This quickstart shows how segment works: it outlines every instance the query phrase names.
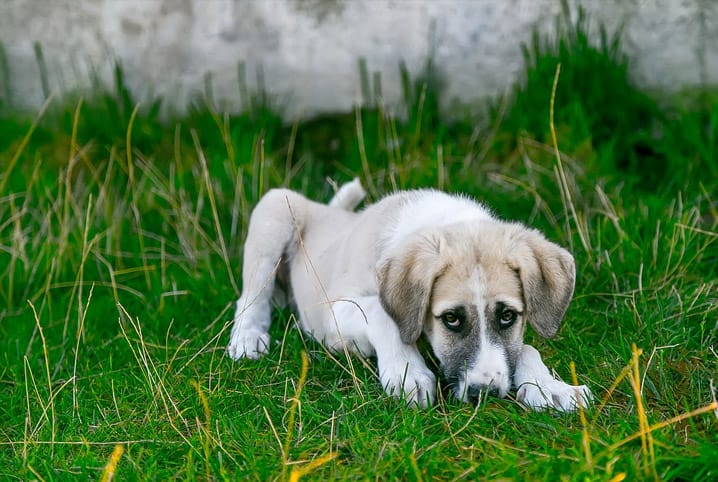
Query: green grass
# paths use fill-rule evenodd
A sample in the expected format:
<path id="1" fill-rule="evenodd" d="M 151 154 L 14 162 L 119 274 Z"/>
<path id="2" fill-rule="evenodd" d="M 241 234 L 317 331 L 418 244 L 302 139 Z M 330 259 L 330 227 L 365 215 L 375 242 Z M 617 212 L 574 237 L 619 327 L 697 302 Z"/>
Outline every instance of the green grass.
<path id="1" fill-rule="evenodd" d="M 350 115 L 334 115 L 288 126 L 261 97 L 250 103 L 245 114 L 228 116 L 200 106 L 185 118 L 160 122 L 158 101 L 136 110 L 117 69 L 117 89 L 82 100 L 55 102 L 34 122 L 6 107 L 0 115 L 0 423 L 0 479 L 101 479 L 111 468 L 119 479 L 288 479 L 303 472 L 310 478 L 587 480 L 656 479 L 710 480 L 718 477 L 716 404 L 718 289 L 718 101 L 709 91 L 659 104 L 629 84 L 625 61 L 608 44 L 593 46 L 586 37 L 555 47 L 537 39 L 527 63 L 527 80 L 482 122 L 442 119 L 429 67 L 425 83 L 404 78 L 406 117 L 391 118 L 374 102 Z M 327 177 L 341 182 L 360 176 L 374 199 L 394 189 L 427 186 L 468 193 L 488 203 L 500 216 L 533 225 L 575 253 L 578 271 L 576 294 L 558 338 L 544 341 L 529 331 L 527 338 L 564 379 L 571 379 L 572 362 L 579 382 L 591 386 L 599 402 L 581 414 L 534 413 L 510 399 L 489 399 L 474 407 L 444 398 L 427 411 L 412 410 L 382 394 L 372 361 L 335 357 L 296 330 L 292 312 L 277 309 L 270 355 L 257 362 L 233 363 L 225 354 L 234 299 L 238 296 L 242 244 L 252 206 L 269 187 L 288 186 L 319 200 L 329 200 L 332 190 Z M 561 163 L 557 161 L 549 127 L 550 95 L 557 59 L 561 62 L 554 114 Z M 575 82 L 588 74 L 603 89 L 581 91 Z M 643 124 L 610 122 L 640 116 Z M 589 106 L 605 109 L 599 116 Z"/>

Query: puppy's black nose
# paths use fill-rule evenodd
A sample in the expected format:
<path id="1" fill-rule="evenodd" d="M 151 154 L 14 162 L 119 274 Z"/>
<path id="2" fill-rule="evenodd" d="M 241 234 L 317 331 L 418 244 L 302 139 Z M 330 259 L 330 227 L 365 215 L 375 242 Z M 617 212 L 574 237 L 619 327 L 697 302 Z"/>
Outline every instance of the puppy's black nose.
<path id="1" fill-rule="evenodd" d="M 467 396 L 471 402 L 477 403 L 484 397 L 487 395 L 494 396 L 498 396 L 498 388 L 492 385 L 478 384 L 473 384 L 468 386 L 467 391 Z"/>

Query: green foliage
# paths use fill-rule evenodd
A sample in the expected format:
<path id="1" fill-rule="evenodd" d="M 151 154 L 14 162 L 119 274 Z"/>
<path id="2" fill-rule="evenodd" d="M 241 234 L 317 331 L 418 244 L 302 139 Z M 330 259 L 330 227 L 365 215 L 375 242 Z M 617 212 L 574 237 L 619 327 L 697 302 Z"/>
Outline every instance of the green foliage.
<path id="1" fill-rule="evenodd" d="M 381 77 L 361 67 L 366 103 L 354 112 L 285 125 L 278 107 L 240 85 L 246 111 L 239 114 L 221 114 L 212 97 L 210 77 L 204 94 L 185 117 L 160 114 L 161 99 L 137 108 L 117 67 L 114 87 L 84 99 L 55 103 L 35 122 L 5 108 L 0 117 L 0 425 L 0 478 L 53 479 L 100 478 L 109 463 L 121 479 L 285 479 L 302 469 L 313 479 L 512 479 L 527 480 L 712 479 L 716 477 L 715 373 L 717 368 L 718 188 L 716 153 L 718 99 L 709 92 L 681 96 L 668 106 L 660 106 L 627 82 L 626 65 L 614 37 L 593 48 L 580 15 L 578 26 L 554 45 L 538 38 L 528 55 L 527 80 L 505 104 L 506 115 L 490 118 L 491 129 L 477 128 L 469 118 L 442 119 L 441 83 L 429 63 L 424 77 L 411 81 L 404 68 L 402 117 L 391 115 L 381 101 Z M 288 186 L 322 202 L 332 195 L 328 177 L 340 183 L 359 176 L 374 199 L 396 188 L 433 187 L 467 193 L 486 201 L 500 216 L 525 222 L 573 251 L 579 272 L 574 300 L 558 338 L 544 341 L 529 331 L 526 338 L 566 380 L 574 361 L 578 378 L 604 400 L 581 415 L 527 412 L 513 399 L 490 399 L 473 408 L 447 397 L 425 412 L 409 409 L 382 394 L 372 361 L 333 355 L 300 333 L 290 310 L 276 309 L 269 356 L 256 362 L 232 363 L 224 353 L 240 282 L 241 250 L 251 208 L 269 187 Z M 558 60 L 562 64 L 556 99 L 556 125 L 561 157 L 560 169 L 548 132 L 550 90 Z M 671 175 L 646 177 L 638 190 L 634 178 L 660 158 Z M 302 350 L 308 354 L 307 372 L 302 372 Z"/>
<path id="2" fill-rule="evenodd" d="M 555 103 L 555 122 L 562 134 L 562 142 L 571 144 L 589 141 L 598 150 L 609 150 L 606 155 L 598 156 L 598 165 L 587 167 L 605 172 L 620 170 L 650 184 L 666 175 L 666 160 L 653 150 L 654 138 L 653 134 L 663 119 L 657 104 L 646 94 L 633 85 L 629 75 L 629 63 L 620 46 L 621 31 L 610 34 L 601 25 L 597 37 L 591 30 L 590 19 L 580 7 L 575 21 L 571 21 L 571 13 L 564 2 L 564 15 L 557 20 L 556 36 L 547 37 L 534 33 L 531 44 L 523 46 L 526 68 L 524 81 L 516 86 L 509 98 L 493 105 L 492 116 L 501 118 L 503 130 L 509 134 L 524 131 L 537 140 L 549 141 L 549 103 L 554 75 L 559 64 L 561 71 Z M 504 101 L 509 104 L 502 116 Z"/>

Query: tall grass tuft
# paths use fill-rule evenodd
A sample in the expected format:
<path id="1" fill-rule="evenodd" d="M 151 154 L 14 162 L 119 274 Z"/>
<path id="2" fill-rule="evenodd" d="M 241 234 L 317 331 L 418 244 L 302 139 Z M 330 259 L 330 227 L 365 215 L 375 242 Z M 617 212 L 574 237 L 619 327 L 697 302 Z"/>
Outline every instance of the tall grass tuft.
<path id="1" fill-rule="evenodd" d="M 630 76 L 630 64 L 621 47 L 621 29 L 609 34 L 603 25 L 595 26 L 580 5 L 574 19 L 568 3 L 563 1 L 563 15 L 558 18 L 555 34 L 551 36 L 534 33 L 530 43 L 522 47 L 526 67 L 523 81 L 514 87 L 508 98 L 494 104 L 491 110 L 493 116 L 499 118 L 508 137 L 504 141 L 510 150 L 513 135 L 523 132 L 540 141 L 549 141 L 548 102 L 554 72 L 557 64 L 561 64 L 562 72 L 555 105 L 555 122 L 563 140 L 576 146 L 587 143 L 597 151 L 587 168 L 606 173 L 619 171 L 649 185 L 666 176 L 667 163 L 661 152 L 654 150 L 655 139 L 654 133 L 661 128 L 663 120 L 661 110 L 652 98 L 635 86 Z"/>

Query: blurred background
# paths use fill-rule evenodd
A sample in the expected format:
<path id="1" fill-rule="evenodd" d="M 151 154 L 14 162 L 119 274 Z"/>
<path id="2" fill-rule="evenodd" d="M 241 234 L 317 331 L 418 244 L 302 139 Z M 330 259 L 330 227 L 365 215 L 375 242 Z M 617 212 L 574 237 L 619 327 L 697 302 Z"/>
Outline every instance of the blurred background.
<path id="1" fill-rule="evenodd" d="M 138 101 L 157 96 L 165 97 L 164 109 L 184 111 L 195 96 L 211 86 L 215 102 L 222 110 L 241 111 L 243 99 L 238 89 L 238 76 L 250 91 L 263 91 L 281 105 L 290 119 L 328 112 L 347 111 L 362 100 L 359 60 L 370 82 L 381 81 L 381 95 L 386 106 L 396 106 L 402 99 L 400 62 L 412 77 L 421 74 L 428 60 L 443 81 L 443 110 L 506 93 L 507 87 L 521 78 L 524 60 L 520 46 L 530 42 L 533 34 L 555 35 L 557 15 L 567 11 L 574 22 L 581 6 L 594 25 L 603 25 L 608 32 L 621 31 L 622 51 L 631 59 L 630 76 L 641 88 L 675 90 L 718 82 L 718 2 L 707 0 L 500 0 L 115 0 L 4 0 L 0 5 L 1 70 L 0 98 L 18 106 L 38 108 L 50 92 L 65 93 L 113 83 L 115 62 L 122 64 L 125 84 Z M 597 27 L 591 33 L 597 38 L 600 34 Z"/>

